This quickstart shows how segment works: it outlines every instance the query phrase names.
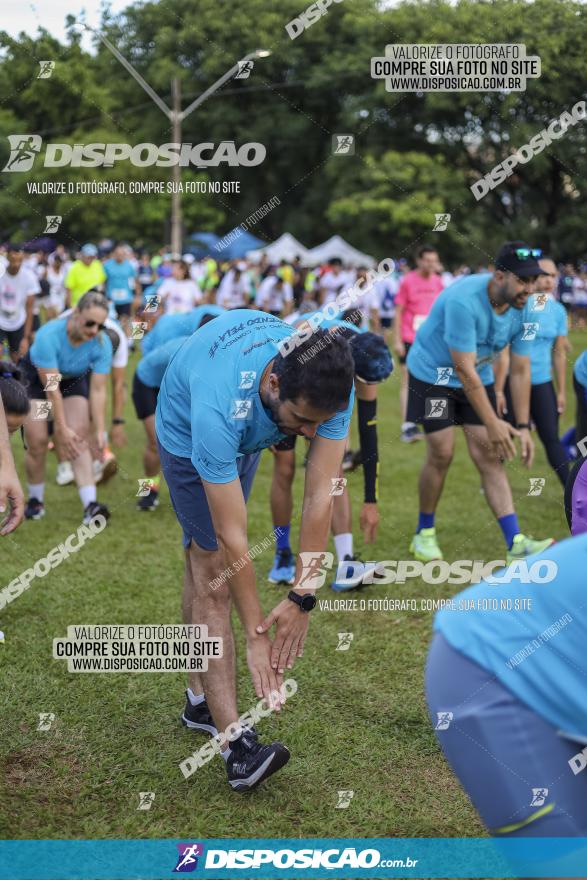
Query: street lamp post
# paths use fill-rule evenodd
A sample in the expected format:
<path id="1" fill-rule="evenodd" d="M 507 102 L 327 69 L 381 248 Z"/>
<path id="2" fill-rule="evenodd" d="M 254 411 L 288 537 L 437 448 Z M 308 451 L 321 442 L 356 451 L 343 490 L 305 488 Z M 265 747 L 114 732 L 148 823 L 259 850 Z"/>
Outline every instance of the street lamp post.
<path id="1" fill-rule="evenodd" d="M 171 86 L 173 107 L 169 108 L 133 66 L 105 36 L 84 24 L 85 28 L 95 34 L 133 77 L 162 111 L 171 123 L 173 143 L 182 144 L 182 121 L 225 83 L 232 78 L 240 71 L 243 64 L 256 58 L 265 58 L 272 54 L 270 50 L 257 49 L 241 59 L 187 107 L 184 111 L 180 111 L 181 101 L 181 90 L 179 78 L 175 77 L 172 81 Z M 171 248 L 173 253 L 181 254 L 182 250 L 181 172 L 179 162 L 172 166 L 172 175 L 173 187 L 171 207 Z"/>

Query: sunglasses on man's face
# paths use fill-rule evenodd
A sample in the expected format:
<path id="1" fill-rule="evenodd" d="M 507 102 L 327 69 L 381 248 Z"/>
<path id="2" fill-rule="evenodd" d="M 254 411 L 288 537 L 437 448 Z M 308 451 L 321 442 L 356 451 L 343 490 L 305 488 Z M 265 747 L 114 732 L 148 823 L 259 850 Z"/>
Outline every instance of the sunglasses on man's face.
<path id="1" fill-rule="evenodd" d="M 92 327 L 97 327 L 98 331 L 102 331 L 105 327 L 105 323 L 100 323 L 94 320 L 87 320 L 84 322 L 84 326 L 89 329 L 94 328 Z"/>
<path id="2" fill-rule="evenodd" d="M 523 248 L 519 248 L 515 250 L 516 257 L 521 260 L 529 259 L 531 257 L 537 259 L 542 256 L 542 250 L 538 248 L 533 249 Z"/>

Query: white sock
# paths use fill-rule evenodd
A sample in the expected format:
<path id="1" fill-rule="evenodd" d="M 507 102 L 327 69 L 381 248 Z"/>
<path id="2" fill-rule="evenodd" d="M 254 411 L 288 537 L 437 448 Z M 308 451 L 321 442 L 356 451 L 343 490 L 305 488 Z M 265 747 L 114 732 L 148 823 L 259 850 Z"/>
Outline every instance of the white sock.
<path id="1" fill-rule="evenodd" d="M 411 428 L 415 427 L 415 423 L 408 421 L 407 421 L 402 424 L 401 429 L 403 431 L 408 430 L 406 429 Z"/>
<path id="2" fill-rule="evenodd" d="M 190 688 L 187 689 L 187 694 L 189 701 L 192 706 L 197 706 L 204 702 L 205 698 L 205 694 L 203 693 L 196 696 Z"/>
<path id="3" fill-rule="evenodd" d="M 335 535 L 333 538 L 337 555 L 338 561 L 342 561 L 346 555 L 351 556 L 353 555 L 353 537 L 352 533 L 341 533 L 343 534 Z"/>
<path id="4" fill-rule="evenodd" d="M 84 509 L 88 506 L 89 503 L 96 501 L 97 494 L 95 485 L 90 485 L 84 486 L 78 488 L 79 495 Z"/>
<path id="5" fill-rule="evenodd" d="M 44 501 L 44 490 L 45 486 L 44 482 L 39 484 L 28 484 L 29 498 L 35 498 L 42 502 Z"/>

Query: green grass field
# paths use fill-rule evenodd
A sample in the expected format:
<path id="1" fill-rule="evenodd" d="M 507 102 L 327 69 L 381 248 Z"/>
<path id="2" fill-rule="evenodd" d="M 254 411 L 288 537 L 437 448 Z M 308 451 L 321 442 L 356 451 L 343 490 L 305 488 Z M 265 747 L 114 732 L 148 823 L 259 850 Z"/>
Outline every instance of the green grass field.
<path id="1" fill-rule="evenodd" d="M 185 781 L 177 765 L 205 741 L 200 735 L 183 729 L 178 720 L 184 697 L 184 674 L 68 674 L 65 662 L 52 660 L 52 640 L 74 624 L 170 623 L 179 621 L 183 560 L 180 532 L 164 488 L 160 508 L 149 516 L 135 511 L 137 480 L 142 474 L 143 432 L 128 405 L 128 446 L 120 453 L 121 471 L 99 495 L 113 510 L 109 527 L 0 612 L 6 642 L 0 646 L 2 736 L 0 750 L 0 838 L 120 838 L 482 836 L 484 829 L 442 757 L 426 712 L 423 696 L 423 672 L 432 619 L 431 613 L 338 613 L 314 610 L 304 657 L 293 670 L 299 689 L 280 715 L 267 718 L 259 728 L 264 739 L 280 738 L 293 754 L 287 767 L 252 794 L 243 796 L 230 792 L 221 760 L 215 759 Z M 356 536 L 357 552 L 366 559 L 405 559 L 417 516 L 416 482 L 425 444 L 406 446 L 399 442 L 398 374 L 381 389 L 379 407 L 381 526 L 376 545 L 368 550 Z M 446 558 L 503 559 L 502 537 L 479 491 L 479 480 L 460 439 L 437 519 L 439 539 Z M 23 524 L 13 536 L 0 541 L 2 587 L 79 527 L 81 506 L 75 488 L 55 486 L 55 459 L 49 458 L 46 519 Z M 523 530 L 536 536 L 567 536 L 561 489 L 540 448 L 530 473 L 514 462 L 508 468 Z M 265 452 L 249 504 L 250 545 L 270 534 L 272 526 L 268 501 L 272 458 Z M 460 588 L 409 583 L 365 588 L 362 597 L 446 597 Z M 263 607 L 269 611 L 282 592 L 266 582 L 273 551 L 268 550 L 254 560 Z M 240 706 L 242 712 L 256 703 L 238 629 Z M 357 519 L 362 494 L 362 472 L 348 478 Z M 540 497 L 528 497 L 529 475 L 547 477 Z M 137 811 L 140 790 L 156 792 L 150 811 Z M 336 651 L 338 631 L 354 633 L 349 651 Z M 349 809 L 336 809 L 338 790 L 354 790 Z M 56 714 L 50 731 L 37 731 L 41 712 Z M 571 384 L 563 428 L 573 423 L 574 405 Z M 584 334 L 574 333 L 574 357 L 585 347 Z M 12 439 L 22 473 L 22 450 L 17 436 Z M 300 506 L 301 480 L 296 481 L 296 510 Z M 325 585 L 320 599 L 335 596 Z M 294 548 L 299 523 L 293 523 Z"/>

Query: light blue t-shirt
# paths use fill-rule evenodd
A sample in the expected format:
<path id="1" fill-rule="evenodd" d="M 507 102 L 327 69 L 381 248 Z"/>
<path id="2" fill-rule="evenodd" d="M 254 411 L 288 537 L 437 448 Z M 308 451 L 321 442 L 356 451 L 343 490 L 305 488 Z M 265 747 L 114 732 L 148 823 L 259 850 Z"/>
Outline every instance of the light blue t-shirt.
<path id="1" fill-rule="evenodd" d="M 357 333 L 362 333 L 366 332 L 366 328 L 358 327 L 354 324 L 348 321 L 341 320 L 340 317 L 334 318 L 329 318 L 323 317 L 317 327 L 319 329 L 327 331 L 335 327 L 339 327 L 352 330 Z M 303 322 L 316 315 L 323 315 L 319 310 L 316 310 L 311 312 L 305 313 L 296 320 L 294 326 L 298 329 Z"/>
<path id="2" fill-rule="evenodd" d="M 237 478 L 236 458 L 265 449 L 284 438 L 259 397 L 259 385 L 264 370 L 279 351 L 279 342 L 294 335 L 294 329 L 279 319 L 256 310 L 239 309 L 230 311 L 207 324 L 186 340 L 172 359 L 164 375 L 159 394 L 156 415 L 156 430 L 159 441 L 167 451 L 179 457 L 190 458 L 195 468 L 206 481 L 225 484 Z M 353 389 L 346 408 L 321 425 L 317 432 L 319 436 L 338 440 L 345 438 L 348 432 L 354 400 Z M 291 353 L 292 362 L 296 355 Z"/>
<path id="3" fill-rule="evenodd" d="M 574 367 L 574 376 L 580 384 L 587 388 L 587 349 L 585 349 L 579 356 L 575 362 Z"/>
<path id="4" fill-rule="evenodd" d="M 165 371 L 171 359 L 176 352 L 186 340 L 186 336 L 182 336 L 167 341 L 167 342 L 151 351 L 138 362 L 136 370 L 136 374 L 142 383 L 152 388 L 159 388 L 161 384 Z"/>
<path id="5" fill-rule="evenodd" d="M 227 310 L 215 305 L 200 305 L 187 313 L 163 315 L 155 324 L 152 330 L 142 339 L 142 350 L 144 356 L 173 338 L 190 336 L 198 329 L 205 315 L 210 314 L 217 316 L 223 314 Z"/>
<path id="6" fill-rule="evenodd" d="M 509 344 L 513 353 L 530 357 L 533 319 L 528 304 L 521 310 L 511 307 L 500 316 L 492 309 L 487 292 L 492 273 L 481 273 L 460 278 L 439 294 L 426 320 L 420 327 L 408 354 L 407 363 L 409 372 L 420 381 L 436 384 L 441 374 L 446 379 L 446 369 L 450 368 L 447 381 L 441 382 L 457 389 L 463 386 L 458 380 L 449 349 L 477 354 L 476 369 L 483 385 L 492 384 L 494 380 L 492 364 L 497 354 Z"/>
<path id="7" fill-rule="evenodd" d="M 552 380 L 552 350 L 557 337 L 568 335 L 567 315 L 563 305 L 551 297 L 547 297 L 545 302 L 537 295 L 532 295 L 527 302 L 533 322 L 538 324 L 536 335 L 531 342 L 530 354 L 531 370 L 531 385 L 543 384 Z"/>
<path id="8" fill-rule="evenodd" d="M 112 345 L 108 336 L 102 332 L 92 339 L 82 343 L 76 347 L 72 346 L 67 335 L 67 318 L 56 318 L 43 325 L 36 333 L 35 339 L 30 349 L 30 357 L 34 366 L 46 369 L 55 368 L 65 377 L 82 375 L 89 371 L 101 374 L 109 374 L 112 364 Z"/>
<path id="9" fill-rule="evenodd" d="M 125 260 L 120 263 L 113 259 L 109 259 L 104 263 L 103 267 L 107 277 L 106 286 L 106 293 L 109 299 L 116 305 L 130 304 L 133 300 L 134 292 L 129 281 L 137 276 L 137 272 L 129 260 Z"/>
<path id="10" fill-rule="evenodd" d="M 587 653 L 585 649 L 585 634 L 587 630 L 587 533 L 554 544 L 541 553 L 527 558 L 524 563 L 533 577 L 549 578 L 546 560 L 558 567 L 553 580 L 541 583 L 526 583 L 525 572 L 513 577 L 510 584 L 491 585 L 483 581 L 457 594 L 452 601 L 457 606 L 444 608 L 435 615 L 434 629 L 441 632 L 451 646 L 493 674 L 521 700 L 558 729 L 583 738 L 587 737 Z M 531 610 L 516 607 L 516 601 L 532 599 Z M 498 610 L 490 608 L 495 600 Z"/>

